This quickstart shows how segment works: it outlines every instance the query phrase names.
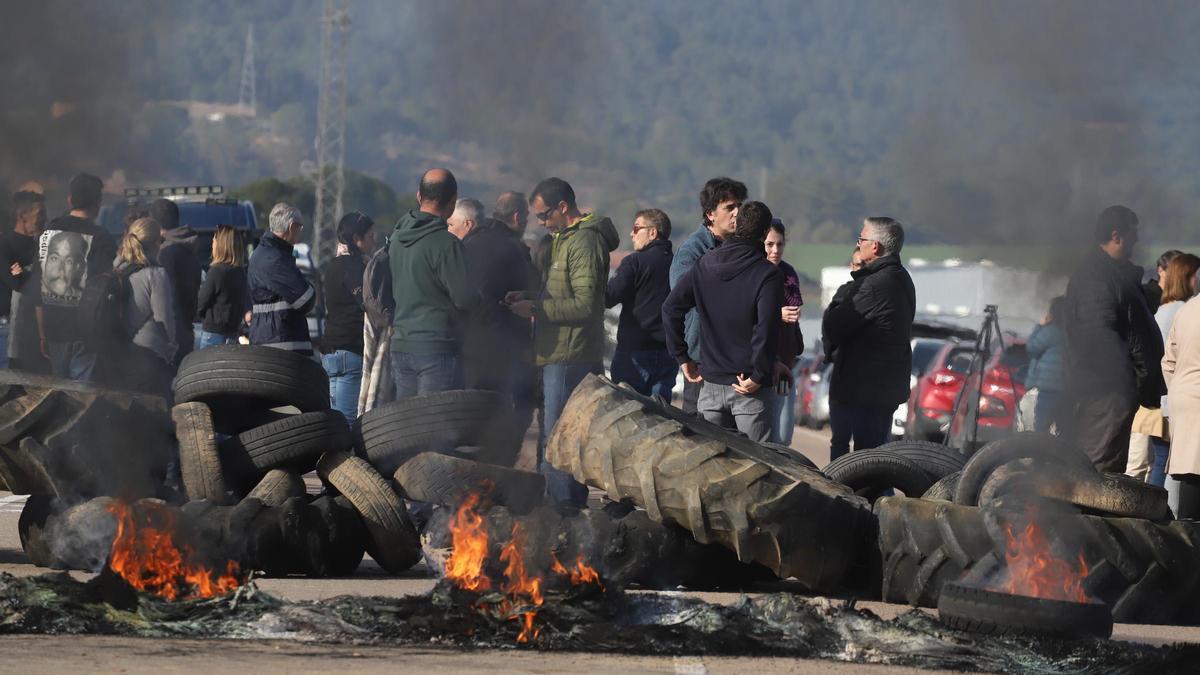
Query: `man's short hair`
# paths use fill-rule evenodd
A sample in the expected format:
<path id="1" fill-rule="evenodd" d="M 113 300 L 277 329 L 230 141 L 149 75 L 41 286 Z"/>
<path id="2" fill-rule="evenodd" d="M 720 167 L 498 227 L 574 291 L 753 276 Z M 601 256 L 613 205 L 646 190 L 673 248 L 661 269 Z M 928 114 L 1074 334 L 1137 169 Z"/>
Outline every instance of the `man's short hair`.
<path id="1" fill-rule="evenodd" d="M 269 215 L 269 227 L 271 232 L 277 235 L 285 234 L 292 223 L 303 223 L 303 219 L 299 209 L 284 202 L 281 202 L 274 205 Z"/>
<path id="2" fill-rule="evenodd" d="M 566 202 L 569 208 L 573 209 L 577 206 L 575 192 L 568 182 L 558 177 L 551 177 L 543 180 L 536 185 L 528 199 L 531 206 L 539 196 L 547 207 L 555 207 L 562 202 Z"/>
<path id="3" fill-rule="evenodd" d="M 175 202 L 164 198 L 154 200 L 150 205 L 149 211 L 152 218 L 157 221 L 164 230 L 170 230 L 178 226 L 179 222 L 179 209 Z"/>
<path id="4" fill-rule="evenodd" d="M 883 249 L 883 255 L 895 255 L 900 253 L 903 247 L 905 237 L 902 223 L 890 217 L 868 217 L 863 221 L 869 226 L 877 241 Z"/>
<path id="5" fill-rule="evenodd" d="M 744 183 L 727 177 L 718 177 L 708 180 L 699 194 L 702 218 L 705 225 L 711 224 L 708 218 L 707 214 L 716 210 L 722 202 L 728 201 L 745 202 L 748 192 Z"/>
<path id="6" fill-rule="evenodd" d="M 752 201 L 742 205 L 738 213 L 735 230 L 733 238 L 755 241 L 760 241 L 764 239 L 769 229 L 773 216 L 769 208 L 762 202 Z"/>
<path id="7" fill-rule="evenodd" d="M 658 239 L 669 240 L 671 233 L 671 223 L 667 214 L 662 210 L 655 208 L 650 208 L 638 211 L 635 215 L 635 221 L 640 218 L 644 220 L 646 224 L 652 227 L 656 230 Z"/>
<path id="8" fill-rule="evenodd" d="M 519 192 L 510 191 L 501 194 L 496 201 L 493 217 L 497 220 L 507 223 L 511 221 L 513 216 L 528 210 L 525 194 Z"/>
<path id="9" fill-rule="evenodd" d="M 88 211 L 99 209 L 102 201 L 103 183 L 99 177 L 90 174 L 82 173 L 73 177 L 69 182 L 68 193 L 72 209 L 76 209 Z"/>
<path id="10" fill-rule="evenodd" d="M 481 225 L 484 214 L 484 206 L 479 200 L 472 198 L 465 198 L 457 201 L 454 211 L 451 217 L 457 217 L 463 221 L 470 220 L 474 222 L 477 226 Z"/>
<path id="11" fill-rule="evenodd" d="M 1111 240 L 1114 230 L 1124 239 L 1137 228 L 1139 221 L 1137 215 L 1130 209 L 1122 205 L 1114 205 L 1106 208 L 1100 213 L 1097 219 L 1094 231 L 1095 242 L 1099 244 L 1105 243 Z"/>
<path id="12" fill-rule="evenodd" d="M 44 195 L 30 191 L 16 191 L 11 198 L 12 211 L 14 219 L 23 215 L 36 205 L 40 204 L 44 204 Z"/>
<path id="13" fill-rule="evenodd" d="M 1182 254 L 1182 251 L 1172 249 L 1166 251 L 1159 256 L 1156 263 L 1156 269 L 1161 269 L 1165 270 L 1172 260 Z"/>
<path id="14" fill-rule="evenodd" d="M 431 170 L 422 175 L 418 188 L 418 200 L 424 202 L 433 202 L 438 208 L 443 208 L 449 205 L 457 198 L 458 190 L 456 178 L 449 170 L 445 170 L 445 178 L 431 179 L 430 174 L 435 172 Z"/>

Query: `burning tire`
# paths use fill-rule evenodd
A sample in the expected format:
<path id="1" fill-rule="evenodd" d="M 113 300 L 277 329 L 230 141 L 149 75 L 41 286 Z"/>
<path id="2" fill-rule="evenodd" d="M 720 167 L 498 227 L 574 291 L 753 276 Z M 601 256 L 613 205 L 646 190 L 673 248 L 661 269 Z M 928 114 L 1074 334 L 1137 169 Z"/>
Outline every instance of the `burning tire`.
<path id="1" fill-rule="evenodd" d="M 514 443 L 511 434 L 502 433 L 499 423 L 501 402 L 496 392 L 477 390 L 455 390 L 406 398 L 374 408 L 363 415 L 357 422 L 363 450 L 367 459 L 382 475 L 391 475 L 399 466 L 412 457 L 426 451 L 440 452 L 462 446 L 480 446 L 471 459 L 511 467 L 520 443 Z"/>
<path id="2" fill-rule="evenodd" d="M 953 502 L 954 497 L 958 482 L 961 476 L 961 471 L 956 471 L 943 477 L 936 482 L 921 496 L 923 499 Z"/>
<path id="3" fill-rule="evenodd" d="M 1166 490 L 1120 474 L 1102 474 L 1093 470 L 1080 470 L 1031 459 L 1021 459 L 1002 465 L 993 471 L 981 488 L 978 502 L 984 506 L 1010 496 L 1019 499 L 1038 497 L 1065 502 L 1090 511 L 1110 516 L 1140 518 L 1157 521 L 1170 520 L 1170 515 Z"/>
<path id="4" fill-rule="evenodd" d="M 350 431 L 341 413 L 329 410 L 290 416 L 275 422 L 249 430 L 222 444 L 221 453 L 227 457 L 246 456 L 256 475 L 260 476 L 273 469 L 283 469 L 298 473 L 311 472 L 322 453 L 346 451 L 351 445 Z"/>
<path id="5" fill-rule="evenodd" d="M 421 558 L 419 537 L 399 496 L 395 491 L 366 461 L 343 452 L 331 452 L 322 456 L 316 468 L 321 478 L 336 488 L 350 501 L 361 516 L 369 534 L 366 544 L 367 552 L 388 572 L 398 574 L 413 566 Z"/>
<path id="6" fill-rule="evenodd" d="M 189 500 L 207 499 L 217 503 L 225 503 L 228 499 L 225 480 L 216 441 L 211 412 L 204 403 L 192 402 L 175 405 L 171 413 L 179 446 L 180 467 L 183 485 Z"/>
<path id="7" fill-rule="evenodd" d="M 965 464 L 955 494 L 955 503 L 970 506 L 977 505 L 980 492 L 984 483 L 992 472 L 1001 465 L 1021 458 L 1034 458 L 1052 461 L 1083 471 L 1095 469 L 1087 455 L 1053 435 L 1036 432 L 1021 432 L 989 443 L 973 455 Z"/>
<path id="8" fill-rule="evenodd" d="M 897 489 L 909 496 L 920 496 L 928 490 L 933 481 L 918 465 L 901 455 L 885 450 L 866 450 L 848 453 L 828 464 L 822 471 L 826 477 L 848 486 L 858 494 L 873 501 L 889 489 Z"/>
<path id="9" fill-rule="evenodd" d="M 306 412 L 329 410 L 328 377 L 319 363 L 311 358 L 286 350 L 260 346 L 222 345 L 191 352 L 181 362 L 175 382 L 175 401 L 180 402 L 200 401 L 210 404 L 217 418 L 234 417 L 246 411 L 289 405 Z"/>
<path id="10" fill-rule="evenodd" d="M 990 635 L 1033 635 L 1072 638 L 1094 637 L 1107 638 L 1111 636 L 1114 618 L 1106 605 L 1095 602 L 1084 603 L 1045 599 L 995 592 L 952 582 L 943 589 L 938 604 L 939 619 L 953 628 Z"/>
<path id="11" fill-rule="evenodd" d="M 948 475 L 962 470 L 968 459 L 955 449 L 938 443 L 905 439 L 890 442 L 875 449 L 882 451 L 889 451 L 904 457 L 915 464 L 928 475 L 932 481 L 937 481 Z"/>
<path id="12" fill-rule="evenodd" d="M 45 533 L 49 519 L 61 509 L 56 499 L 46 495 L 31 495 L 26 501 L 18 520 L 18 534 L 22 549 L 31 564 L 40 567 L 62 567 L 51 553 Z"/>
<path id="13" fill-rule="evenodd" d="M 1200 589 L 1200 523 L 1185 520 L 1162 524 L 1142 519 L 1101 517 L 1067 512 L 1053 514 L 1047 519 L 1050 536 L 1070 541 L 1070 550 L 1077 550 L 1086 572 L 1081 585 L 1087 596 L 1102 601 L 1111 608 L 1114 621 L 1129 623 L 1200 623 L 1200 612 L 1191 600 Z M 894 497 L 879 500 L 875 506 L 879 524 L 879 548 L 883 560 L 882 591 L 883 600 L 935 607 L 942 590 L 949 582 L 960 581 L 969 585 L 981 585 L 1006 568 L 1012 529 L 1030 521 L 1026 513 L 987 507 L 970 507 L 927 500 Z"/>
<path id="14" fill-rule="evenodd" d="M 644 509 L 653 521 L 685 527 L 699 543 L 716 542 L 733 550 L 742 562 L 758 561 L 780 577 L 794 576 L 811 590 L 836 589 L 854 560 L 860 541 L 868 538 L 870 514 L 864 500 L 796 460 L 714 425 L 612 384 L 606 379 L 590 374 L 575 389 L 547 443 L 547 457 L 557 468 L 568 471 L 578 480 L 607 491 L 611 499 L 628 499 Z"/>
<path id="15" fill-rule="evenodd" d="M 304 481 L 299 475 L 280 469 L 274 469 L 267 472 L 255 487 L 245 497 L 256 499 L 268 506 L 279 506 L 289 499 L 295 497 L 303 497 L 306 493 L 306 487 Z"/>
<path id="16" fill-rule="evenodd" d="M 543 502 L 545 479 L 541 474 L 496 466 L 440 454 L 426 452 L 406 461 L 394 474 L 395 480 L 407 498 L 452 507 L 458 506 L 469 494 L 476 492 L 484 494 L 491 502 L 508 508 L 516 513 L 526 513 Z"/>

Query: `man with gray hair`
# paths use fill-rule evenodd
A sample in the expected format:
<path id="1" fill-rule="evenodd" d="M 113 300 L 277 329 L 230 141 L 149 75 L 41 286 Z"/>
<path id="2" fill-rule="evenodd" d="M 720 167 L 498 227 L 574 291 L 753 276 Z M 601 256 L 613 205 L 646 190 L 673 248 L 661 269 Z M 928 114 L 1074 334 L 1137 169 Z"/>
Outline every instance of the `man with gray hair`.
<path id="1" fill-rule="evenodd" d="M 448 231 L 460 240 L 465 240 L 482 222 L 485 217 L 483 204 L 478 200 L 471 198 L 464 198 L 457 201 L 453 212 L 447 220 Z"/>
<path id="2" fill-rule="evenodd" d="M 887 442 L 893 414 L 898 405 L 908 398 L 912 356 L 911 351 L 912 326 L 915 313 L 915 289 L 910 276 L 901 263 L 900 254 L 904 240 L 903 226 L 897 221 L 886 217 L 871 217 L 864 220 L 857 242 L 856 252 L 863 266 L 851 273 L 853 280 L 839 290 L 825 311 L 822 324 L 823 339 L 834 363 L 830 389 L 831 461 L 849 452 L 852 440 L 856 451 L 877 447 Z"/>
<path id="3" fill-rule="evenodd" d="M 307 324 L 306 315 L 315 302 L 315 291 L 299 271 L 293 253 L 294 245 L 300 241 L 304 226 L 302 215 L 296 207 L 280 202 L 273 207 L 269 216 L 269 232 L 265 233 L 250 258 L 247 275 L 252 308 L 249 324 L 250 344 L 279 348 L 307 355 L 314 354 Z"/>

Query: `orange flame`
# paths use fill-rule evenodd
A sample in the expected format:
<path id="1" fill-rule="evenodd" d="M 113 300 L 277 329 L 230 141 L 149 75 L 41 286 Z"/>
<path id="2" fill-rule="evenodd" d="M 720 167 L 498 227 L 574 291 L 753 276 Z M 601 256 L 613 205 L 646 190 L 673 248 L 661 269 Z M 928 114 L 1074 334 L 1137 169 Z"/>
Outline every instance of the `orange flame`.
<path id="1" fill-rule="evenodd" d="M 490 581 L 482 571 L 488 551 L 488 539 L 485 519 L 475 509 L 479 502 L 479 495 L 471 494 L 460 506 L 451 524 L 453 550 L 447 561 L 446 576 L 463 589 L 478 592 L 489 590 L 491 586 Z"/>
<path id="2" fill-rule="evenodd" d="M 544 600 L 541 588 L 543 580 L 540 575 L 531 575 L 527 572 L 524 559 L 521 551 L 525 548 L 526 534 L 519 523 L 514 523 L 509 543 L 501 550 L 500 560 L 506 564 L 505 572 L 506 582 L 501 587 L 515 605 L 523 598 L 535 607 L 543 605 Z M 537 612 L 536 610 L 522 612 L 518 615 L 523 621 L 523 628 L 517 639 L 518 643 L 526 643 L 538 637 L 540 631 L 534 624 Z"/>
<path id="3" fill-rule="evenodd" d="M 603 592 L 604 588 L 597 571 L 585 562 L 582 554 L 578 554 L 574 566 L 568 570 L 556 557 L 552 556 L 552 565 L 551 570 L 558 575 L 568 577 L 572 585 L 596 584 Z"/>
<path id="4" fill-rule="evenodd" d="M 1030 521 L 1018 535 L 1010 522 L 1005 524 L 1007 547 L 1005 555 L 1008 573 L 1007 582 L 1001 590 L 1006 593 L 1045 599 L 1086 603 L 1089 599 L 1083 589 L 1083 582 L 1089 572 L 1082 553 L 1077 556 L 1078 566 L 1056 556 L 1040 527 Z"/>
<path id="5" fill-rule="evenodd" d="M 177 545 L 172 538 L 175 527 L 175 512 L 166 506 L 149 502 L 139 504 L 137 518 L 132 507 L 122 502 L 114 501 L 106 508 L 117 518 L 117 533 L 112 545 L 108 567 L 134 588 L 170 600 L 213 597 L 231 592 L 239 586 L 237 562 L 227 561 L 224 575 L 218 575 L 212 570 L 193 562 L 194 553 L 187 545 Z"/>

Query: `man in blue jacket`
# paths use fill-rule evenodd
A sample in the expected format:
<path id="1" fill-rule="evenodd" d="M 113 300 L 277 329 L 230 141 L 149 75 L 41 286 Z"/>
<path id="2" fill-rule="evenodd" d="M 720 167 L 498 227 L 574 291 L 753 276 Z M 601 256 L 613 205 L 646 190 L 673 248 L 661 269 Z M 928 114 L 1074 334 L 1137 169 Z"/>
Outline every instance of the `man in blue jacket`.
<path id="1" fill-rule="evenodd" d="M 704 254 L 720 245 L 723 240 L 731 236 L 735 230 L 738 210 L 747 197 L 747 189 L 743 183 L 726 177 L 719 177 L 708 180 L 699 195 L 703 224 L 688 237 L 675 254 L 669 271 L 669 280 L 672 290 Z M 689 355 L 692 361 L 700 360 L 700 327 L 694 310 L 688 313 L 685 319 L 685 335 Z M 685 380 L 682 405 L 684 412 L 697 413 L 697 402 L 701 385 Z"/>
<path id="2" fill-rule="evenodd" d="M 772 219 L 771 211 L 762 202 L 749 202 L 739 209 L 735 230 L 718 249 L 702 257 L 672 290 L 662 309 L 668 348 L 681 365 L 685 376 L 690 382 L 703 384 L 696 408 L 707 421 L 730 427 L 730 418 L 738 430 L 757 442 L 769 441 L 771 427 L 767 396 L 771 395 L 776 376 L 777 344 L 784 292 L 783 273 L 767 260 L 763 243 Z M 700 345 L 700 364 L 693 361 L 684 338 L 684 316 L 695 307 L 703 339 Z"/>
<path id="3" fill-rule="evenodd" d="M 300 239 L 304 226 L 299 210 L 288 204 L 280 202 L 272 208 L 269 218 L 270 231 L 264 234 L 259 245 L 252 254 L 248 266 L 248 283 L 252 306 L 249 334 L 251 344 L 284 349 L 311 356 L 313 351 L 307 324 L 306 314 L 315 302 L 315 291 L 299 271 L 293 253 L 294 246 Z"/>
<path id="4" fill-rule="evenodd" d="M 645 209 L 636 214 L 631 236 L 635 250 L 622 261 L 606 289 L 606 308 L 622 304 L 617 333 L 617 343 L 610 370 L 612 380 L 616 383 L 626 382 L 641 394 L 658 396 L 669 402 L 678 373 L 678 365 L 666 349 L 662 325 L 662 305 L 669 292 L 669 272 L 673 258 L 670 239 L 671 225 L 668 215 L 659 209 Z"/>

